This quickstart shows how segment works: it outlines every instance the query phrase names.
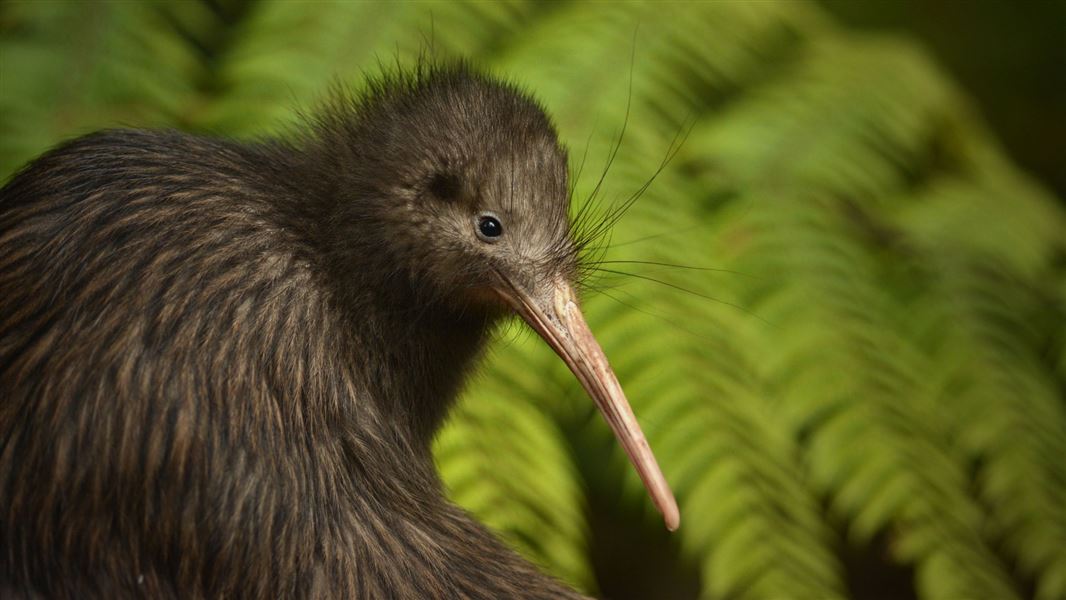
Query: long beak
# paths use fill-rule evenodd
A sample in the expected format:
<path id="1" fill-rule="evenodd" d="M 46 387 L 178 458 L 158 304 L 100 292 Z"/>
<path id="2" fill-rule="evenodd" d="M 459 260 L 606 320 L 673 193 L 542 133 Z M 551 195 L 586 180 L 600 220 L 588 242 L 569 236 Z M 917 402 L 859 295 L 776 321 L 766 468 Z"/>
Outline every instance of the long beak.
<path id="1" fill-rule="evenodd" d="M 594 401 L 616 436 L 643 482 L 653 502 L 663 517 L 668 530 L 673 531 L 678 528 L 680 519 L 678 506 L 603 351 L 593 336 L 582 314 L 569 284 L 560 280 L 539 298 L 533 297 L 504 278 L 508 289 L 500 290 L 503 297 L 518 313 L 554 350 L 565 362 Z"/>

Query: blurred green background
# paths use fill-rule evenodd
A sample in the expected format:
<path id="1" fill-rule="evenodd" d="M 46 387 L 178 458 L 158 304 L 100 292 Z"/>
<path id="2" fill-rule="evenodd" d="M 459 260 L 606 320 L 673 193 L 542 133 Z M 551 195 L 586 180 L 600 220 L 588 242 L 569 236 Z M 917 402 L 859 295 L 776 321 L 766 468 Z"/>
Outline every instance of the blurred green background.
<path id="1" fill-rule="evenodd" d="M 615 228 L 603 263 L 586 296 L 590 322 L 613 363 L 682 506 L 682 529 L 667 535 L 608 430 L 569 373 L 541 342 L 508 329 L 437 442 L 437 459 L 450 494 L 543 568 L 589 593 L 611 598 L 1066 598 L 1066 219 L 1062 157 L 1064 94 L 1063 3 L 774 2 L 632 3 L 529 2 L 399 3 L 192 0 L 185 2 L 6 2 L 0 5 L 0 178 L 62 139 L 108 126 L 165 127 L 244 138 L 282 132 L 337 79 L 356 87 L 380 62 L 409 61 L 430 42 L 437 56 L 466 56 L 532 90 L 551 112 L 576 166 L 587 153 L 573 202 L 585 203 L 630 112 L 617 159 L 605 179 L 604 203 L 622 203 L 652 176 L 680 133 L 686 138 L 676 155 Z"/>

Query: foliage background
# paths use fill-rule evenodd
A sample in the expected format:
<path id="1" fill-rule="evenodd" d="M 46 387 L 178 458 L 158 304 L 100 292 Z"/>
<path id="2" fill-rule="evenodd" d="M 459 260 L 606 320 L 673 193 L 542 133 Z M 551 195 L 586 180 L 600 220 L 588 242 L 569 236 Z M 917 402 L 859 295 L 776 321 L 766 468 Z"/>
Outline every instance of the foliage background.
<path id="1" fill-rule="evenodd" d="M 967 99 L 921 48 L 905 37 L 859 33 L 841 26 L 818 5 L 804 2 L 624 3 L 392 3 L 213 0 L 202 2 L 6 2 L 0 9 L 0 178 L 61 139 L 107 126 L 165 127 L 247 138 L 281 130 L 338 78 L 355 86 L 379 61 L 410 60 L 430 37 L 436 54 L 469 56 L 531 89 L 550 109 L 576 163 L 587 153 L 574 204 L 586 201 L 628 114 L 628 127 L 601 196 L 609 203 L 623 201 L 648 181 L 680 132 L 689 132 L 678 153 L 615 228 L 606 261 L 640 260 L 695 268 L 617 262 L 592 283 L 586 309 L 682 504 L 682 528 L 668 536 L 602 422 L 569 373 L 542 343 L 512 330 L 502 338 L 435 447 L 451 495 L 545 569 L 589 592 L 615 598 L 1066 598 L 1066 216 L 1060 203 L 1008 160 Z"/>

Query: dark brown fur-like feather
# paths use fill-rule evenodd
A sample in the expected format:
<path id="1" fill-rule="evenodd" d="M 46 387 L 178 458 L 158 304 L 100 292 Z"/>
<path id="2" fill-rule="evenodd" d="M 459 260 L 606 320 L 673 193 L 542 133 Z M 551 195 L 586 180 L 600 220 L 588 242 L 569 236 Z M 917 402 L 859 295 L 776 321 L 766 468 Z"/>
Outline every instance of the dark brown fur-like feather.
<path id="1" fill-rule="evenodd" d="M 491 108 L 530 130 L 517 139 L 488 139 L 485 144 L 538 144 L 533 161 L 564 165 L 561 181 L 529 184 L 565 190 L 565 160 L 562 163 L 549 123 L 532 103 L 512 90 L 462 71 L 378 84 L 381 89 L 362 103 L 334 109 L 316 131 L 293 143 L 245 145 L 176 133 L 109 131 L 68 142 L 25 168 L 0 192 L 0 592 L 50 598 L 561 598 L 575 595 L 506 548 L 480 525 L 445 499 L 430 456 L 429 441 L 458 392 L 495 316 L 483 311 L 463 309 L 433 290 L 423 289 L 419 273 L 396 259 L 405 248 L 380 238 L 385 210 L 359 198 L 389 198 L 395 181 L 380 174 L 413 161 L 408 151 L 372 146 L 391 137 L 367 129 L 397 127 L 396 119 L 409 118 L 390 95 L 426 94 L 424 80 L 453 78 Z M 374 110 L 399 111 L 393 119 L 373 120 Z"/>

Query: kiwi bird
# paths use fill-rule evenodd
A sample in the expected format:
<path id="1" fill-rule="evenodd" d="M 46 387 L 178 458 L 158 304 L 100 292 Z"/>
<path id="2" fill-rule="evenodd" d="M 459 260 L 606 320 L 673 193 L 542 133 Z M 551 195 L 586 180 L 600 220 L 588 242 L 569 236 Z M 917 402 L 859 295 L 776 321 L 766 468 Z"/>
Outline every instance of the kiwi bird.
<path id="1" fill-rule="evenodd" d="M 173 132 L 109 130 L 70 141 L 30 163 L 1 190 L 0 207 L 0 589 L 6 596 L 39 598 L 277 598 L 564 598 L 578 595 L 521 558 L 445 497 L 429 451 L 431 442 L 494 328 L 507 314 L 519 314 L 569 366 L 609 422 L 671 530 L 679 524 L 678 508 L 603 353 L 590 332 L 573 291 L 581 254 L 568 214 L 567 158 L 548 115 L 527 93 L 467 66 L 423 66 L 373 77 L 363 94 L 339 94 L 301 128 L 282 137 L 245 143 Z"/>

